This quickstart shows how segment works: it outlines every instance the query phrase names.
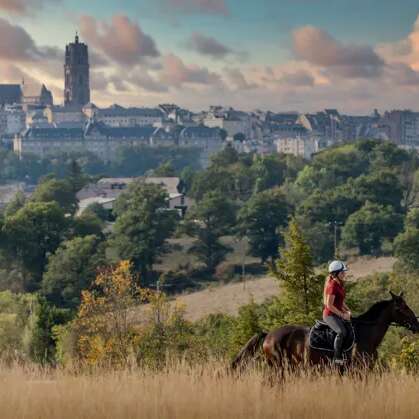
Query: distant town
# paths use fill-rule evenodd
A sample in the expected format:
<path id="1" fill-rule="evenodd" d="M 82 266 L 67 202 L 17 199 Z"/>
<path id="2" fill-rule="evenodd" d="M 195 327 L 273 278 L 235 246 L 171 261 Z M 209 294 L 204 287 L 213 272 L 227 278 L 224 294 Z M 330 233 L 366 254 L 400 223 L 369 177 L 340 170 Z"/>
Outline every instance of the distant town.
<path id="1" fill-rule="evenodd" d="M 64 104 L 56 105 L 52 94 L 45 85 L 34 91 L 34 86 L 28 86 L 23 79 L 21 84 L 0 84 L 0 135 L 2 146 L 13 151 L 21 158 L 28 154 L 44 157 L 57 152 L 89 152 L 106 162 L 112 161 L 119 147 L 137 147 L 141 146 L 158 147 L 196 147 L 200 149 L 200 162 L 202 167 L 207 167 L 210 156 L 218 152 L 228 144 L 240 152 L 266 154 L 275 152 L 291 154 L 309 159 L 320 150 L 338 144 L 363 138 L 389 140 L 406 150 L 419 149 L 419 113 L 408 110 L 391 110 L 380 114 L 376 109 L 369 115 L 343 115 L 336 109 L 327 109 L 312 113 L 285 112 L 281 113 L 258 110 L 247 112 L 220 105 L 198 112 L 183 109 L 175 104 L 162 104 L 155 108 L 135 107 L 125 107 L 120 104 L 115 104 L 107 108 L 99 108 L 90 99 L 90 72 L 88 46 L 76 35 L 75 40 L 66 46 L 64 72 Z"/>

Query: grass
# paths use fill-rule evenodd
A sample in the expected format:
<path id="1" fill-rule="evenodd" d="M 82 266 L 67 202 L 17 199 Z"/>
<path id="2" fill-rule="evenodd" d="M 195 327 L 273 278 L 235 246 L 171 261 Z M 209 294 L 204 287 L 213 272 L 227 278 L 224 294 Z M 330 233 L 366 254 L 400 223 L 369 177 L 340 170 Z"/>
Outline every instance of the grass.
<path id="1" fill-rule="evenodd" d="M 220 370 L 220 365 L 208 365 L 204 367 L 189 367 L 181 364 L 161 371 L 133 370 L 93 373 L 89 375 L 78 375 L 61 371 L 47 371 L 18 367 L 0 369 L 0 402 L 2 419 L 50 419 L 85 418 L 93 419 L 168 418 L 172 419 L 207 418 L 270 418 L 297 419 L 314 418 L 325 419 L 338 417 L 342 419 L 355 418 L 381 419 L 386 418 L 419 418 L 417 405 L 419 390 L 419 377 L 390 373 L 382 375 L 371 375 L 366 379 L 339 378 L 333 375 L 318 377 L 305 376 L 288 380 L 283 386 L 269 386 L 260 372 L 252 371 L 240 378 L 217 374 Z"/>

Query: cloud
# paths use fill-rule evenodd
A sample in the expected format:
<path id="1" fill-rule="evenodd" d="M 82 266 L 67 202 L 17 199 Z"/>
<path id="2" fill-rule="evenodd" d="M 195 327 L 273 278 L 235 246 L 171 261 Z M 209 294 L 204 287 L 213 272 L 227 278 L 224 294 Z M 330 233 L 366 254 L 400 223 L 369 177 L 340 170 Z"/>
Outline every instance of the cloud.
<path id="1" fill-rule="evenodd" d="M 254 89 L 259 86 L 258 85 L 254 83 L 249 83 L 246 79 L 242 72 L 239 69 L 235 68 L 227 68 L 229 69 L 225 69 L 225 72 L 227 79 L 234 89 L 239 90 L 247 90 Z"/>
<path id="2" fill-rule="evenodd" d="M 140 88 L 146 91 L 154 93 L 161 93 L 168 92 L 169 90 L 168 86 L 152 77 L 147 72 L 143 71 L 144 72 L 139 72 L 134 75 L 128 77 L 127 81 L 135 87 Z"/>
<path id="3" fill-rule="evenodd" d="M 206 68 L 195 65 L 187 65 L 177 56 L 173 54 L 169 54 L 163 57 L 163 68 L 160 74 L 160 81 L 174 87 L 180 87 L 184 84 L 213 85 L 219 84 L 221 80 L 219 75 L 213 72 L 211 72 Z"/>
<path id="4" fill-rule="evenodd" d="M 228 55 L 233 53 L 232 49 L 224 45 L 212 37 L 206 36 L 195 31 L 187 41 L 187 46 L 193 50 L 203 55 L 209 56 L 215 59 L 223 59 Z"/>
<path id="5" fill-rule="evenodd" d="M 281 76 L 278 81 L 279 83 L 291 86 L 303 87 L 304 86 L 310 86 L 308 87 L 314 86 L 315 80 L 313 75 L 304 70 L 299 70 L 293 73 L 286 73 Z"/>
<path id="6" fill-rule="evenodd" d="M 160 54 L 152 37 L 144 33 L 141 28 L 137 23 L 131 21 L 127 16 L 121 15 L 114 15 L 110 23 L 99 21 L 90 16 L 82 16 L 80 19 L 80 30 L 83 38 L 98 51 L 112 60 L 116 63 L 123 66 L 127 65 L 131 66 L 142 62 L 148 58 L 158 57 Z"/>
<path id="7" fill-rule="evenodd" d="M 0 59 L 23 61 L 32 61 L 38 59 L 42 54 L 40 50 L 37 47 L 33 39 L 22 27 L 9 23 L 6 19 L 0 18 Z"/>
<path id="8" fill-rule="evenodd" d="M 0 0 L 0 11 L 2 10 L 6 12 L 18 15 L 22 15 L 33 14 L 45 5 L 43 4 L 47 2 L 53 3 L 58 1 L 56 0 Z"/>
<path id="9" fill-rule="evenodd" d="M 402 63 L 408 65 L 414 70 L 419 71 L 419 15 L 418 15 L 411 31 L 407 37 L 396 42 L 380 44 L 376 46 L 376 52 L 388 62 L 393 63 Z"/>
<path id="10" fill-rule="evenodd" d="M 387 71 L 388 75 L 393 83 L 402 86 L 419 86 L 419 72 L 412 69 L 410 66 L 403 63 L 395 63 L 387 65 Z"/>
<path id="11" fill-rule="evenodd" d="M 226 4 L 225 0 L 162 0 L 162 6 L 170 11 L 176 12 L 184 14 L 205 14 L 214 15 L 229 16 L 230 12 Z"/>
<path id="12" fill-rule="evenodd" d="M 312 26 L 306 26 L 293 31 L 293 51 L 297 58 L 323 68 L 333 75 L 351 79 L 362 78 L 372 78 L 380 76 L 385 65 L 384 60 L 369 46 L 344 44 L 336 40 L 325 31 Z"/>

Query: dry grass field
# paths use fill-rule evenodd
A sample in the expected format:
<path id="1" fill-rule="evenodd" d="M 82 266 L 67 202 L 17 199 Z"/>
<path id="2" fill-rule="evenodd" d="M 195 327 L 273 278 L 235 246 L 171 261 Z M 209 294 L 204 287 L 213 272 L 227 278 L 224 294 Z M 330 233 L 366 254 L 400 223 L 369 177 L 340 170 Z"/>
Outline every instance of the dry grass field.
<path id="1" fill-rule="evenodd" d="M 252 298 L 256 303 L 260 303 L 278 293 L 278 285 L 272 277 L 266 276 L 257 278 L 250 278 L 244 282 L 221 285 L 210 287 L 204 290 L 184 295 L 177 297 L 176 301 L 182 304 L 185 308 L 185 316 L 188 320 L 195 321 L 210 314 L 215 313 L 237 314 L 239 308 L 243 305 L 248 304 Z M 349 263 L 351 279 L 355 280 L 369 274 L 380 272 L 390 272 L 396 259 L 387 257 L 380 258 L 360 258 Z"/>
<path id="2" fill-rule="evenodd" d="M 174 367 L 161 372 L 134 371 L 99 373 L 88 375 L 78 375 L 62 372 L 46 372 L 17 368 L 0 370 L 0 402 L 2 419 L 121 419 L 140 418 L 144 419 L 237 418 L 326 419 L 330 418 L 411 419 L 419 418 L 418 398 L 419 390 L 419 377 L 388 374 L 370 376 L 366 379 L 341 378 L 337 376 L 305 377 L 290 379 L 283 385 L 270 386 L 260 373 L 252 372 L 240 378 L 216 374 L 217 366 L 212 365 L 201 368 L 192 368 L 185 366 Z"/>

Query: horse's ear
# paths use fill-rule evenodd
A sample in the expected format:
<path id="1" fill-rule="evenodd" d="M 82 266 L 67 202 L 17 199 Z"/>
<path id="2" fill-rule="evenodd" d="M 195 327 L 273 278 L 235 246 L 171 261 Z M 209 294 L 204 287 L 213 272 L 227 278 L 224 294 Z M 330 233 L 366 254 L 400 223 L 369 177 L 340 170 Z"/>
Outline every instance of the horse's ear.
<path id="1" fill-rule="evenodd" d="M 404 294 L 404 291 L 401 291 L 399 295 L 400 298 L 403 298 Z"/>
<path id="2" fill-rule="evenodd" d="M 389 292 L 393 300 L 394 299 L 397 297 L 391 290 L 390 290 Z"/>

